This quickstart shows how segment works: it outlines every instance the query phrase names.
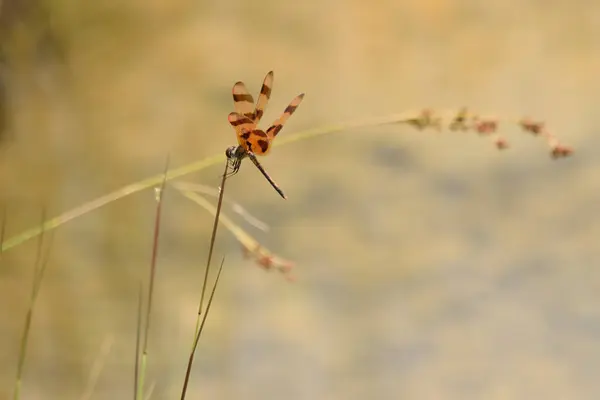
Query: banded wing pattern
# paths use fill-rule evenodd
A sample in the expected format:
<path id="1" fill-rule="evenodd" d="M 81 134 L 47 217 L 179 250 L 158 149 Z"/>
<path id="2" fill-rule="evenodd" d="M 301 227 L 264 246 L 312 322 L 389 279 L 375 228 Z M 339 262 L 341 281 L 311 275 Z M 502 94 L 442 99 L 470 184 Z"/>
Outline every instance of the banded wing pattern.
<path id="1" fill-rule="evenodd" d="M 254 123 L 257 124 L 259 123 L 266 109 L 267 104 L 270 98 L 273 84 L 273 77 L 274 79 L 273 71 L 270 71 L 266 76 L 263 82 L 259 96 L 256 105 L 254 115 Z"/>
<path id="2" fill-rule="evenodd" d="M 294 113 L 298 106 L 301 102 L 303 100 L 304 94 L 300 94 L 293 99 L 291 103 L 287 106 L 283 114 L 276 120 L 272 124 L 270 128 L 266 132 L 270 140 L 273 140 L 278 133 L 279 133 L 290 116 Z"/>
<path id="3" fill-rule="evenodd" d="M 235 111 L 244 116 L 249 118 L 250 120 L 254 120 L 254 100 L 252 96 L 248 91 L 244 83 L 240 81 L 235 84 L 232 91 L 233 92 L 234 106 Z"/>
<path id="4" fill-rule="evenodd" d="M 226 154 L 232 168 L 231 176 L 238 172 L 243 158 L 248 157 L 282 197 L 286 198 L 282 191 L 262 167 L 256 158 L 256 155 L 265 155 L 269 153 L 272 141 L 281 130 L 288 119 L 294 112 L 303 99 L 304 94 L 297 95 L 286 108 L 281 116 L 268 128 L 266 132 L 257 128 L 257 124 L 261 120 L 271 95 L 274 74 L 271 70 L 265 77 L 256 103 L 243 82 L 236 82 L 232 91 L 235 111 L 228 115 L 228 120 L 235 130 L 239 146 L 233 146 L 227 149 Z"/>
<path id="5" fill-rule="evenodd" d="M 271 71 L 265 76 L 258 99 L 255 106 L 253 96 L 248 91 L 244 83 L 240 81 L 234 84 L 233 90 L 234 108 L 236 112 L 245 116 L 251 119 L 257 125 L 263 115 L 271 93 L 273 81 L 273 71 Z"/>

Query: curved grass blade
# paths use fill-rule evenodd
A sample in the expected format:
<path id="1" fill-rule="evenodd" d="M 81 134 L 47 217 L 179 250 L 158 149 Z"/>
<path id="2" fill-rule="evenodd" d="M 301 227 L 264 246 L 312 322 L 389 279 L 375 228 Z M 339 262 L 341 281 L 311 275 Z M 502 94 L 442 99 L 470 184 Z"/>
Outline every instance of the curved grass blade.
<path id="1" fill-rule="evenodd" d="M 87 383 L 86 388 L 83 394 L 80 399 L 83 400 L 89 400 L 92 396 L 97 384 L 99 378 L 105 364 L 106 358 L 110 352 L 111 349 L 114 342 L 114 335 L 108 335 L 103 342 L 99 353 L 91 368 Z"/>
<path id="2" fill-rule="evenodd" d="M 223 204 L 227 204 L 231 207 L 232 211 L 238 215 L 248 223 L 257 229 L 267 233 L 270 228 L 267 224 L 253 215 L 239 203 L 229 199 L 223 199 Z M 205 185 L 185 182 L 177 182 L 172 184 L 176 189 L 184 191 L 196 192 L 218 198 L 220 194 L 220 190 Z"/>
<path id="3" fill-rule="evenodd" d="M 435 118 L 430 118 L 432 113 L 426 109 L 379 117 L 370 118 L 365 120 L 330 125 L 286 135 L 272 144 L 276 147 L 327 134 L 361 128 L 392 124 L 406 124 L 420 129 L 440 126 L 438 123 L 448 121 L 450 127 L 463 120 L 464 109 L 445 110 L 438 113 Z M 31 228 L 6 240 L 2 244 L 1 251 L 7 251 L 39 235 L 44 231 L 50 231 L 74 219 L 129 195 L 151 188 L 161 183 L 164 175 L 160 174 L 129 185 L 77 207 L 47 221 L 41 226 Z M 574 152 L 572 148 L 563 145 L 538 122 L 534 123 L 527 119 L 502 119 L 507 122 L 516 123 L 524 131 L 545 138 L 551 150 L 551 156 L 556 159 L 568 156 Z M 217 164 L 223 160 L 224 154 L 217 154 L 173 170 L 165 178 L 169 181 L 199 171 Z M 483 135 L 492 134 L 497 127 L 497 120 L 481 119 L 461 130 L 471 130 Z M 498 148 L 506 148 L 506 142 L 497 139 L 496 144 Z M 479 118 L 476 114 L 472 118 Z"/>
<path id="4" fill-rule="evenodd" d="M 293 264 L 289 261 L 275 255 L 260 245 L 261 244 L 242 228 L 236 224 L 225 214 L 220 211 L 219 221 L 226 229 L 230 231 L 241 244 L 247 256 L 253 256 L 256 262 L 262 267 L 266 269 L 274 268 L 280 271 L 289 279 L 294 279 L 289 275 Z M 177 189 L 181 194 L 202 207 L 214 216 L 218 211 L 214 205 L 203 197 L 192 191 Z"/>

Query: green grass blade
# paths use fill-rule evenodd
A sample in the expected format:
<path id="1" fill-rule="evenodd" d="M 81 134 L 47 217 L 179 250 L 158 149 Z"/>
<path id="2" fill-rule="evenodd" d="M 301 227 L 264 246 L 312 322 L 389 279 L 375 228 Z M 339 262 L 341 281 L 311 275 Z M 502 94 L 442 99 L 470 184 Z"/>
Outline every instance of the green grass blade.
<path id="1" fill-rule="evenodd" d="M 436 119 L 429 120 L 431 110 L 418 109 L 396 114 L 345 123 L 335 124 L 290 134 L 283 135 L 274 142 L 274 146 L 278 147 L 299 141 L 324 135 L 359 128 L 373 127 L 383 125 L 404 123 L 420 129 L 435 127 L 441 129 L 441 125 L 437 125 L 440 121 L 451 127 L 456 121 L 457 109 L 443 110 L 435 113 Z M 129 185 L 66 212 L 47 221 L 41 226 L 36 226 L 10 238 L 3 242 L 0 249 L 0 253 L 13 248 L 28 240 L 38 236 L 44 231 L 50 231 L 72 220 L 129 195 L 160 185 L 163 179 L 163 174 L 159 174 L 144 180 Z M 562 158 L 570 155 L 573 150 L 569 147 L 561 145 L 557 138 L 541 128 L 541 124 L 526 123 L 523 119 L 506 118 L 502 120 L 519 126 L 523 131 L 538 135 L 546 139 L 551 149 L 552 158 Z M 166 179 L 168 181 L 208 168 L 222 161 L 226 155 L 220 153 L 170 171 Z M 479 122 L 492 122 L 495 131 L 497 119 L 492 120 L 480 119 Z M 478 131 L 478 127 L 474 125 L 465 130 Z M 495 132 L 483 132 L 483 134 L 495 136 Z M 427 119 L 423 118 L 427 113 Z"/>

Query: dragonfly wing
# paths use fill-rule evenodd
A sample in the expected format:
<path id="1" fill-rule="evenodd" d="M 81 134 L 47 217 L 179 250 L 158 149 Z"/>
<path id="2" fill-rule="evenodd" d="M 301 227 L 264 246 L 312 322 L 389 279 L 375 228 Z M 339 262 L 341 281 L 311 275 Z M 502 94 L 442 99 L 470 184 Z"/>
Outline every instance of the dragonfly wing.
<path id="1" fill-rule="evenodd" d="M 263 115 L 267 105 L 270 98 L 271 92 L 273 85 L 274 76 L 273 71 L 270 71 L 265 77 L 263 82 L 254 113 L 254 123 L 258 124 Z"/>
<path id="2" fill-rule="evenodd" d="M 286 108 L 282 115 L 278 119 L 274 121 L 270 128 L 266 132 L 269 139 L 273 140 L 275 137 L 281 130 L 288 119 L 295 111 L 299 105 L 302 101 L 304 96 L 304 92 L 294 98 L 291 102 Z"/>
<path id="3" fill-rule="evenodd" d="M 255 125 L 252 120 L 248 117 L 241 114 L 237 112 L 233 112 L 228 115 L 228 121 L 235 128 L 238 144 L 248 150 L 246 142 L 250 134 L 254 129 Z"/>
<path id="4" fill-rule="evenodd" d="M 234 84 L 232 91 L 234 103 L 234 108 L 236 112 L 254 120 L 255 116 L 254 100 L 252 96 L 248 91 L 244 83 L 240 81 Z"/>

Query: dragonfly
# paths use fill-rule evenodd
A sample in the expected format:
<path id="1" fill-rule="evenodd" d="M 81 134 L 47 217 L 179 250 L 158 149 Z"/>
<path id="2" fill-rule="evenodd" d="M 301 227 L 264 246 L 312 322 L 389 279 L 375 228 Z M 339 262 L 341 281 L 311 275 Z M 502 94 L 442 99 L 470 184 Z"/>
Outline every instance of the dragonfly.
<path id="1" fill-rule="evenodd" d="M 235 175 L 240 169 L 242 160 L 248 157 L 282 198 L 287 199 L 283 192 L 262 166 L 256 157 L 257 155 L 264 156 L 270 152 L 274 138 L 279 134 L 287 120 L 295 111 L 303 99 L 304 93 L 295 97 L 280 116 L 271 125 L 266 131 L 256 128 L 264 113 L 271 94 L 274 74 L 271 70 L 265 77 L 256 103 L 243 82 L 239 81 L 234 84 L 232 91 L 235 111 L 228 114 L 228 120 L 235 130 L 237 137 L 238 145 L 227 148 L 225 153 L 232 170 L 227 176 Z"/>

